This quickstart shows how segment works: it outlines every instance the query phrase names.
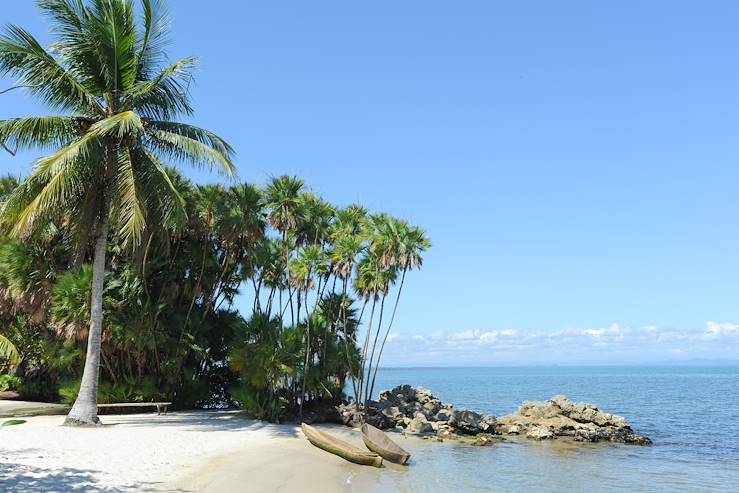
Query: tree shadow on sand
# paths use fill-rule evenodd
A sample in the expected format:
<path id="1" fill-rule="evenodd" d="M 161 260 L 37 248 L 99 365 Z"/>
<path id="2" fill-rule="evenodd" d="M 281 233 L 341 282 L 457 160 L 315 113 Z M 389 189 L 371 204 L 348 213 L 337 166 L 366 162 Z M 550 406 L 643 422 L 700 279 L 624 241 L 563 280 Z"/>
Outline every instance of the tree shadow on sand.
<path id="1" fill-rule="evenodd" d="M 52 493 L 85 492 L 130 493 L 138 492 L 147 493 L 162 492 L 154 484 L 131 483 L 124 486 L 108 486 L 99 471 L 70 468 L 61 468 L 52 470 L 31 466 L 0 462 L 0 490 L 9 493 Z M 178 492 L 186 493 L 186 490 L 174 490 Z"/>

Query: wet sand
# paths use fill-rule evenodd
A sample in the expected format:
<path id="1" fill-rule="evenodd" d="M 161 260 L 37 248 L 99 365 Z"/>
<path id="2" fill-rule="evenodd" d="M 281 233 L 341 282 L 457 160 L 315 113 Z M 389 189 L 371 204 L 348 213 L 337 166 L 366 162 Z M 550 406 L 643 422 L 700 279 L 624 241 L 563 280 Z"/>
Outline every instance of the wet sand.
<path id="1" fill-rule="evenodd" d="M 212 459 L 186 477 L 164 486 L 165 490 L 211 493 L 250 492 L 258 493 L 262 492 L 339 493 L 354 491 L 353 484 L 364 475 L 373 473 L 372 468 L 351 463 L 314 447 L 304 438 L 297 427 L 285 426 L 298 434 L 292 437 L 277 437 L 264 444 L 244 450 L 222 455 Z M 363 447 L 358 432 L 343 427 L 327 426 L 322 428 L 346 441 Z"/>

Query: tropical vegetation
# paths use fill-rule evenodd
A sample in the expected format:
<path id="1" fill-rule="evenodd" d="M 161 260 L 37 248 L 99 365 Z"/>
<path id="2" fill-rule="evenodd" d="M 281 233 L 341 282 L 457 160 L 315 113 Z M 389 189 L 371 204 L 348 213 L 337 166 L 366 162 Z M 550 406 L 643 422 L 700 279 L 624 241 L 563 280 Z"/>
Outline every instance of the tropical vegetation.
<path id="1" fill-rule="evenodd" d="M 358 404 L 371 395 L 377 369 L 399 303 L 405 273 L 420 266 L 429 243 L 421 229 L 384 214 L 371 215 L 363 206 L 335 207 L 307 189 L 301 180 L 288 176 L 274 178 L 263 189 L 252 184 L 194 185 L 171 169 L 167 173 L 184 200 L 187 222 L 174 233 L 159 224 L 147 224 L 140 247 L 130 250 L 112 242 L 107 247 L 108 266 L 104 281 L 100 402 L 172 399 L 179 408 L 241 405 L 259 417 L 278 421 L 306 406 L 343 401 L 347 388 Z M 15 345 L 21 358 L 16 374 L 22 378 L 22 392 L 30 398 L 74 400 L 84 366 L 93 273 L 87 262 L 76 268 L 75 230 L 50 221 L 45 229 L 24 240 L 0 239 L 0 318 L 4 335 Z"/>
<path id="2" fill-rule="evenodd" d="M 97 402 L 171 400 L 179 408 L 242 406 L 260 418 L 279 421 L 313 407 L 343 401 L 348 388 L 359 408 L 374 394 L 377 371 L 394 322 L 407 273 L 420 267 L 429 242 L 421 229 L 386 214 L 371 214 L 363 205 L 334 206 L 313 192 L 296 176 L 273 177 L 264 187 L 232 181 L 227 185 L 195 185 L 170 165 L 183 162 L 234 175 L 233 148 L 209 130 L 174 121 L 193 112 L 187 88 L 194 59 L 164 65 L 167 17 L 160 1 L 104 0 L 38 0 L 39 8 L 52 19 L 56 42 L 46 50 L 25 29 L 10 25 L 0 37 L 0 73 L 18 78 L 16 88 L 25 90 L 61 115 L 0 120 L 0 145 L 10 151 L 41 149 L 52 153 L 38 160 L 28 178 L 2 177 L 0 184 L 0 373 L 14 376 L 13 384 L 27 398 L 73 402 L 69 424 L 97 424 Z"/>
<path id="3" fill-rule="evenodd" d="M 13 236 L 24 237 L 44 228 L 55 219 L 61 227 L 75 230 L 80 261 L 92 250 L 92 290 L 86 362 L 77 399 L 68 416 L 67 424 L 98 424 L 96 400 L 101 353 L 103 289 L 108 237 L 112 231 L 120 244 L 132 250 L 140 244 L 148 222 L 158 222 L 175 229 L 184 216 L 184 206 L 160 159 L 174 159 L 219 169 L 229 175 L 233 173 L 232 150 L 224 140 L 207 130 L 173 121 L 177 116 L 193 114 L 186 87 L 194 61 L 190 58 L 164 66 L 167 22 L 155 0 L 141 0 L 142 18 L 138 23 L 132 0 L 96 0 L 87 4 L 80 0 L 38 0 L 38 8 L 52 20 L 56 41 L 48 51 L 26 30 L 11 24 L 0 38 L 0 74 L 14 76 L 29 93 L 62 115 L 6 119 L 0 127 L 0 142 L 17 150 L 51 149 L 53 153 L 37 161 L 30 177 L 9 195 L 4 205 L 3 218 Z"/>

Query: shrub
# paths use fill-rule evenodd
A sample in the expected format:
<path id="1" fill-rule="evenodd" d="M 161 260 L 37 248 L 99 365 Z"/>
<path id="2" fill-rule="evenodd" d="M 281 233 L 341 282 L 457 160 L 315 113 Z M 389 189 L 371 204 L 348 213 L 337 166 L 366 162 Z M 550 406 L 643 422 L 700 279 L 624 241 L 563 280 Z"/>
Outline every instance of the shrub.
<path id="1" fill-rule="evenodd" d="M 21 379 L 19 377 L 7 374 L 2 374 L 4 375 L 0 375 L 0 391 L 16 390 L 20 387 L 21 383 Z"/>

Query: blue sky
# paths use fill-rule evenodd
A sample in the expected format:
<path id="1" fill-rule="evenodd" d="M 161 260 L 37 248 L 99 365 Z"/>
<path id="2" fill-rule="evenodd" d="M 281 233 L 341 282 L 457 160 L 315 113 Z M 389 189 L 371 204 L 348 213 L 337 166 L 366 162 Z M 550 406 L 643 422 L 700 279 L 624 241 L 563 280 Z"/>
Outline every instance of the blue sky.
<path id="1" fill-rule="evenodd" d="M 434 243 L 423 270 L 409 277 L 388 356 L 388 364 L 629 363 L 704 358 L 739 359 L 739 204 L 736 199 L 739 182 L 739 4 L 731 1 L 693 2 L 488 2 L 377 1 L 362 6 L 345 2 L 221 2 L 169 1 L 174 20 L 171 57 L 200 56 L 194 95 L 197 123 L 223 134 L 237 149 L 240 178 L 261 183 L 270 176 L 287 173 L 303 176 L 316 191 L 340 205 L 360 201 L 373 209 L 387 211 L 425 227 Z M 30 1 L 4 4 L 0 22 L 17 22 L 48 42 L 47 28 Z M 45 112 L 17 92 L 0 96 L 0 118 Z M 26 173 L 34 156 L 0 156 L 0 172 Z M 189 172 L 196 181 L 214 181 L 218 177 Z"/>

